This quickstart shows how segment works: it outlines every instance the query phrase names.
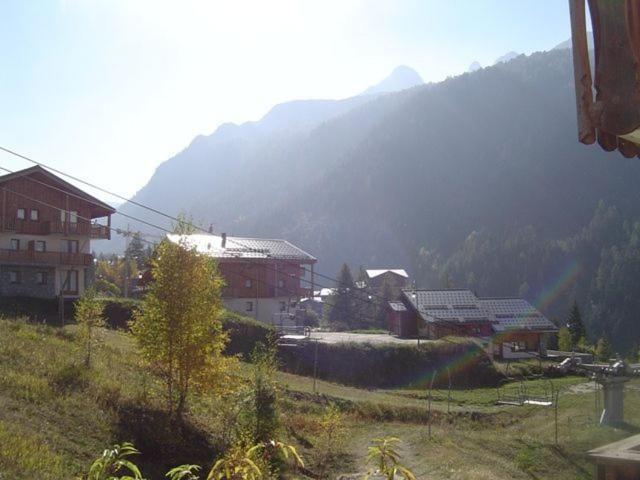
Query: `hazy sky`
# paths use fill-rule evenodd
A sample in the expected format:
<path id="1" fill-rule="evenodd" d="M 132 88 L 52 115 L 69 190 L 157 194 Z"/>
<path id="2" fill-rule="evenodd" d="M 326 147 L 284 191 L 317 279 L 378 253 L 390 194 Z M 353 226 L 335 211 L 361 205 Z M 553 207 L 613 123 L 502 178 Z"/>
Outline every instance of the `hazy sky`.
<path id="1" fill-rule="evenodd" d="M 145 184 L 157 165 L 187 146 L 196 134 L 210 134 L 220 123 L 260 119 L 274 103 L 303 98 L 339 98 L 354 95 L 386 76 L 396 65 L 405 64 L 417 70 L 426 81 L 436 81 L 465 71 L 474 59 L 486 66 L 511 49 L 523 54 L 549 49 L 570 36 L 567 0 L 387 0 L 257 1 L 63 0 L 0 0 L 0 145 L 11 148 L 126 195 L 131 195 Z M 0 152 L 0 166 L 13 169 L 29 166 Z"/>

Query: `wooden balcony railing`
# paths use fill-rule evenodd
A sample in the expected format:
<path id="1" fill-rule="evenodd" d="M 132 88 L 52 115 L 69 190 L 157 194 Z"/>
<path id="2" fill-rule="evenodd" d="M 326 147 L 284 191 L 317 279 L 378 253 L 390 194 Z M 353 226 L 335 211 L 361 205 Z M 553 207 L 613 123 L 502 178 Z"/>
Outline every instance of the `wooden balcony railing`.
<path id="1" fill-rule="evenodd" d="M 5 263 L 36 265 L 49 265 L 53 266 L 62 265 L 85 266 L 90 266 L 93 261 L 93 255 L 85 253 L 49 252 L 40 252 L 33 250 L 14 250 L 0 249 L 0 262 Z"/>
<path id="2" fill-rule="evenodd" d="M 4 230 L 22 234 L 45 235 L 58 233 L 58 234 L 90 236 L 91 239 L 110 239 L 110 229 L 108 226 L 81 221 L 75 223 L 71 222 L 53 221 L 41 221 L 21 220 L 14 217 L 5 217 L 3 220 L 0 216 L 0 227 L 4 224 Z"/>
<path id="3" fill-rule="evenodd" d="M 311 295 L 311 289 L 301 287 L 297 289 L 291 288 L 280 288 L 276 289 L 273 285 L 260 285 L 257 292 L 255 288 L 235 287 L 228 286 L 223 288 L 222 295 L 225 298 L 259 298 L 292 297 L 300 296 L 301 297 L 307 297 Z"/>

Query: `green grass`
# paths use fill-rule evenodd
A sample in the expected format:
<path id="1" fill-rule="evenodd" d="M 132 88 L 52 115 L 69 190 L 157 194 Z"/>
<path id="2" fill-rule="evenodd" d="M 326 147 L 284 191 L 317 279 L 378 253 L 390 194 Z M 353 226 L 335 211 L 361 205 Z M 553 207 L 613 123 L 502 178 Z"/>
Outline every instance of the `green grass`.
<path id="1" fill-rule="evenodd" d="M 592 468 L 584 454 L 588 449 L 623 437 L 640 429 L 640 381 L 632 381 L 626 392 L 626 417 L 630 423 L 625 430 L 597 427 L 593 393 L 583 377 L 568 377 L 552 381 L 561 391 L 559 407 L 559 447 L 554 446 L 554 408 L 527 406 L 496 406 L 497 391 L 493 387 L 452 391 L 449 406 L 447 389 L 432 391 L 432 416 L 427 411 L 427 392 L 423 389 L 365 390 L 318 380 L 314 394 L 313 379 L 280 372 L 277 377 L 283 388 L 281 395 L 286 440 L 297 445 L 312 472 L 318 466 L 317 437 L 320 419 L 327 405 L 335 403 L 342 412 L 346 431 L 345 448 L 336 454 L 332 473 L 365 472 L 366 448 L 373 437 L 388 436 L 401 437 L 403 459 L 421 479 L 540 479 L 563 480 L 592 478 Z M 207 468 L 221 451 L 232 399 L 207 396 L 195 397 L 184 425 L 177 429 L 164 416 L 160 381 L 141 366 L 130 335 L 121 332 L 103 331 L 103 346 L 96 353 L 95 364 L 89 372 L 81 373 L 81 354 L 74 339 L 74 327 L 61 330 L 0 319 L 0 473 L 3 478 L 45 480 L 78 477 L 101 450 L 112 443 L 133 440 L 143 452 L 141 462 L 150 479 L 159 478 L 168 465 L 197 462 Z M 530 390 L 542 389 L 546 382 L 535 380 L 525 383 Z M 251 371 L 243 364 L 238 373 L 242 378 Z M 433 435 L 428 435 L 429 418 Z"/>

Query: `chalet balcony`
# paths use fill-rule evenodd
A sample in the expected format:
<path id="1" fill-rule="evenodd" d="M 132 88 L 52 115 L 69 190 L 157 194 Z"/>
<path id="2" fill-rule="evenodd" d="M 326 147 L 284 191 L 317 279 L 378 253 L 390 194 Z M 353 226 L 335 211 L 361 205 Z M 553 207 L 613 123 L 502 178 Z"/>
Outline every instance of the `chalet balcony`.
<path id="1" fill-rule="evenodd" d="M 302 298 L 311 296 L 311 289 L 301 287 L 296 289 L 290 288 L 279 288 L 269 285 L 260 284 L 257 293 L 255 288 L 235 287 L 227 286 L 223 288 L 221 293 L 223 298 L 267 298 L 294 297 L 298 296 Z"/>
<path id="2" fill-rule="evenodd" d="M 21 220 L 13 217 L 9 218 L 5 217 L 2 222 L 4 230 L 22 234 L 40 235 L 59 234 L 88 236 L 92 239 L 110 239 L 110 227 L 94 223 L 82 222 L 43 221 Z"/>
<path id="3" fill-rule="evenodd" d="M 0 249 L 0 263 L 7 264 L 27 265 L 58 266 L 91 266 L 93 262 L 93 255 L 85 253 L 47 252 L 40 252 L 33 250 L 14 250 Z"/>

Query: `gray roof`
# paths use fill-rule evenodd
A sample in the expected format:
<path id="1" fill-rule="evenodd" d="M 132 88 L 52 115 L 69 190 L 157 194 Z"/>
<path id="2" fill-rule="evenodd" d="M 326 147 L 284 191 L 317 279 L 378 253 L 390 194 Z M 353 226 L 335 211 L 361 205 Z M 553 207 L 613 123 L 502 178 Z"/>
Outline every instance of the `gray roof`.
<path id="1" fill-rule="evenodd" d="M 371 279 L 384 274 L 388 273 L 392 273 L 401 277 L 408 278 L 407 272 L 403 269 L 367 269 L 365 271 L 368 277 Z"/>
<path id="2" fill-rule="evenodd" d="M 435 290 L 403 289 L 402 292 L 411 305 L 420 315 L 426 322 L 458 322 L 462 323 L 471 321 L 478 322 L 490 322 L 492 319 L 485 310 L 480 307 L 478 299 L 470 290 Z"/>
<path id="3" fill-rule="evenodd" d="M 198 252 L 220 259 L 252 259 L 256 260 L 263 259 L 292 260 L 314 263 L 317 259 L 308 253 L 285 240 L 277 239 L 265 239 L 238 237 L 227 236 L 225 247 L 222 246 L 223 237 L 211 234 L 203 234 L 183 235 L 169 234 L 166 238 L 175 243 L 185 242 L 188 247 L 195 247 Z"/>
<path id="4" fill-rule="evenodd" d="M 557 327 L 540 312 L 527 301 L 519 298 L 485 298 L 479 300 L 480 306 L 486 311 L 488 315 L 493 316 L 496 322 L 493 326 L 494 331 L 499 332 L 515 330 L 550 331 L 556 331 Z"/>
<path id="5" fill-rule="evenodd" d="M 407 309 L 403 302 L 396 301 L 392 301 L 388 302 L 389 306 L 392 310 L 401 312 L 403 311 L 407 311 Z"/>

